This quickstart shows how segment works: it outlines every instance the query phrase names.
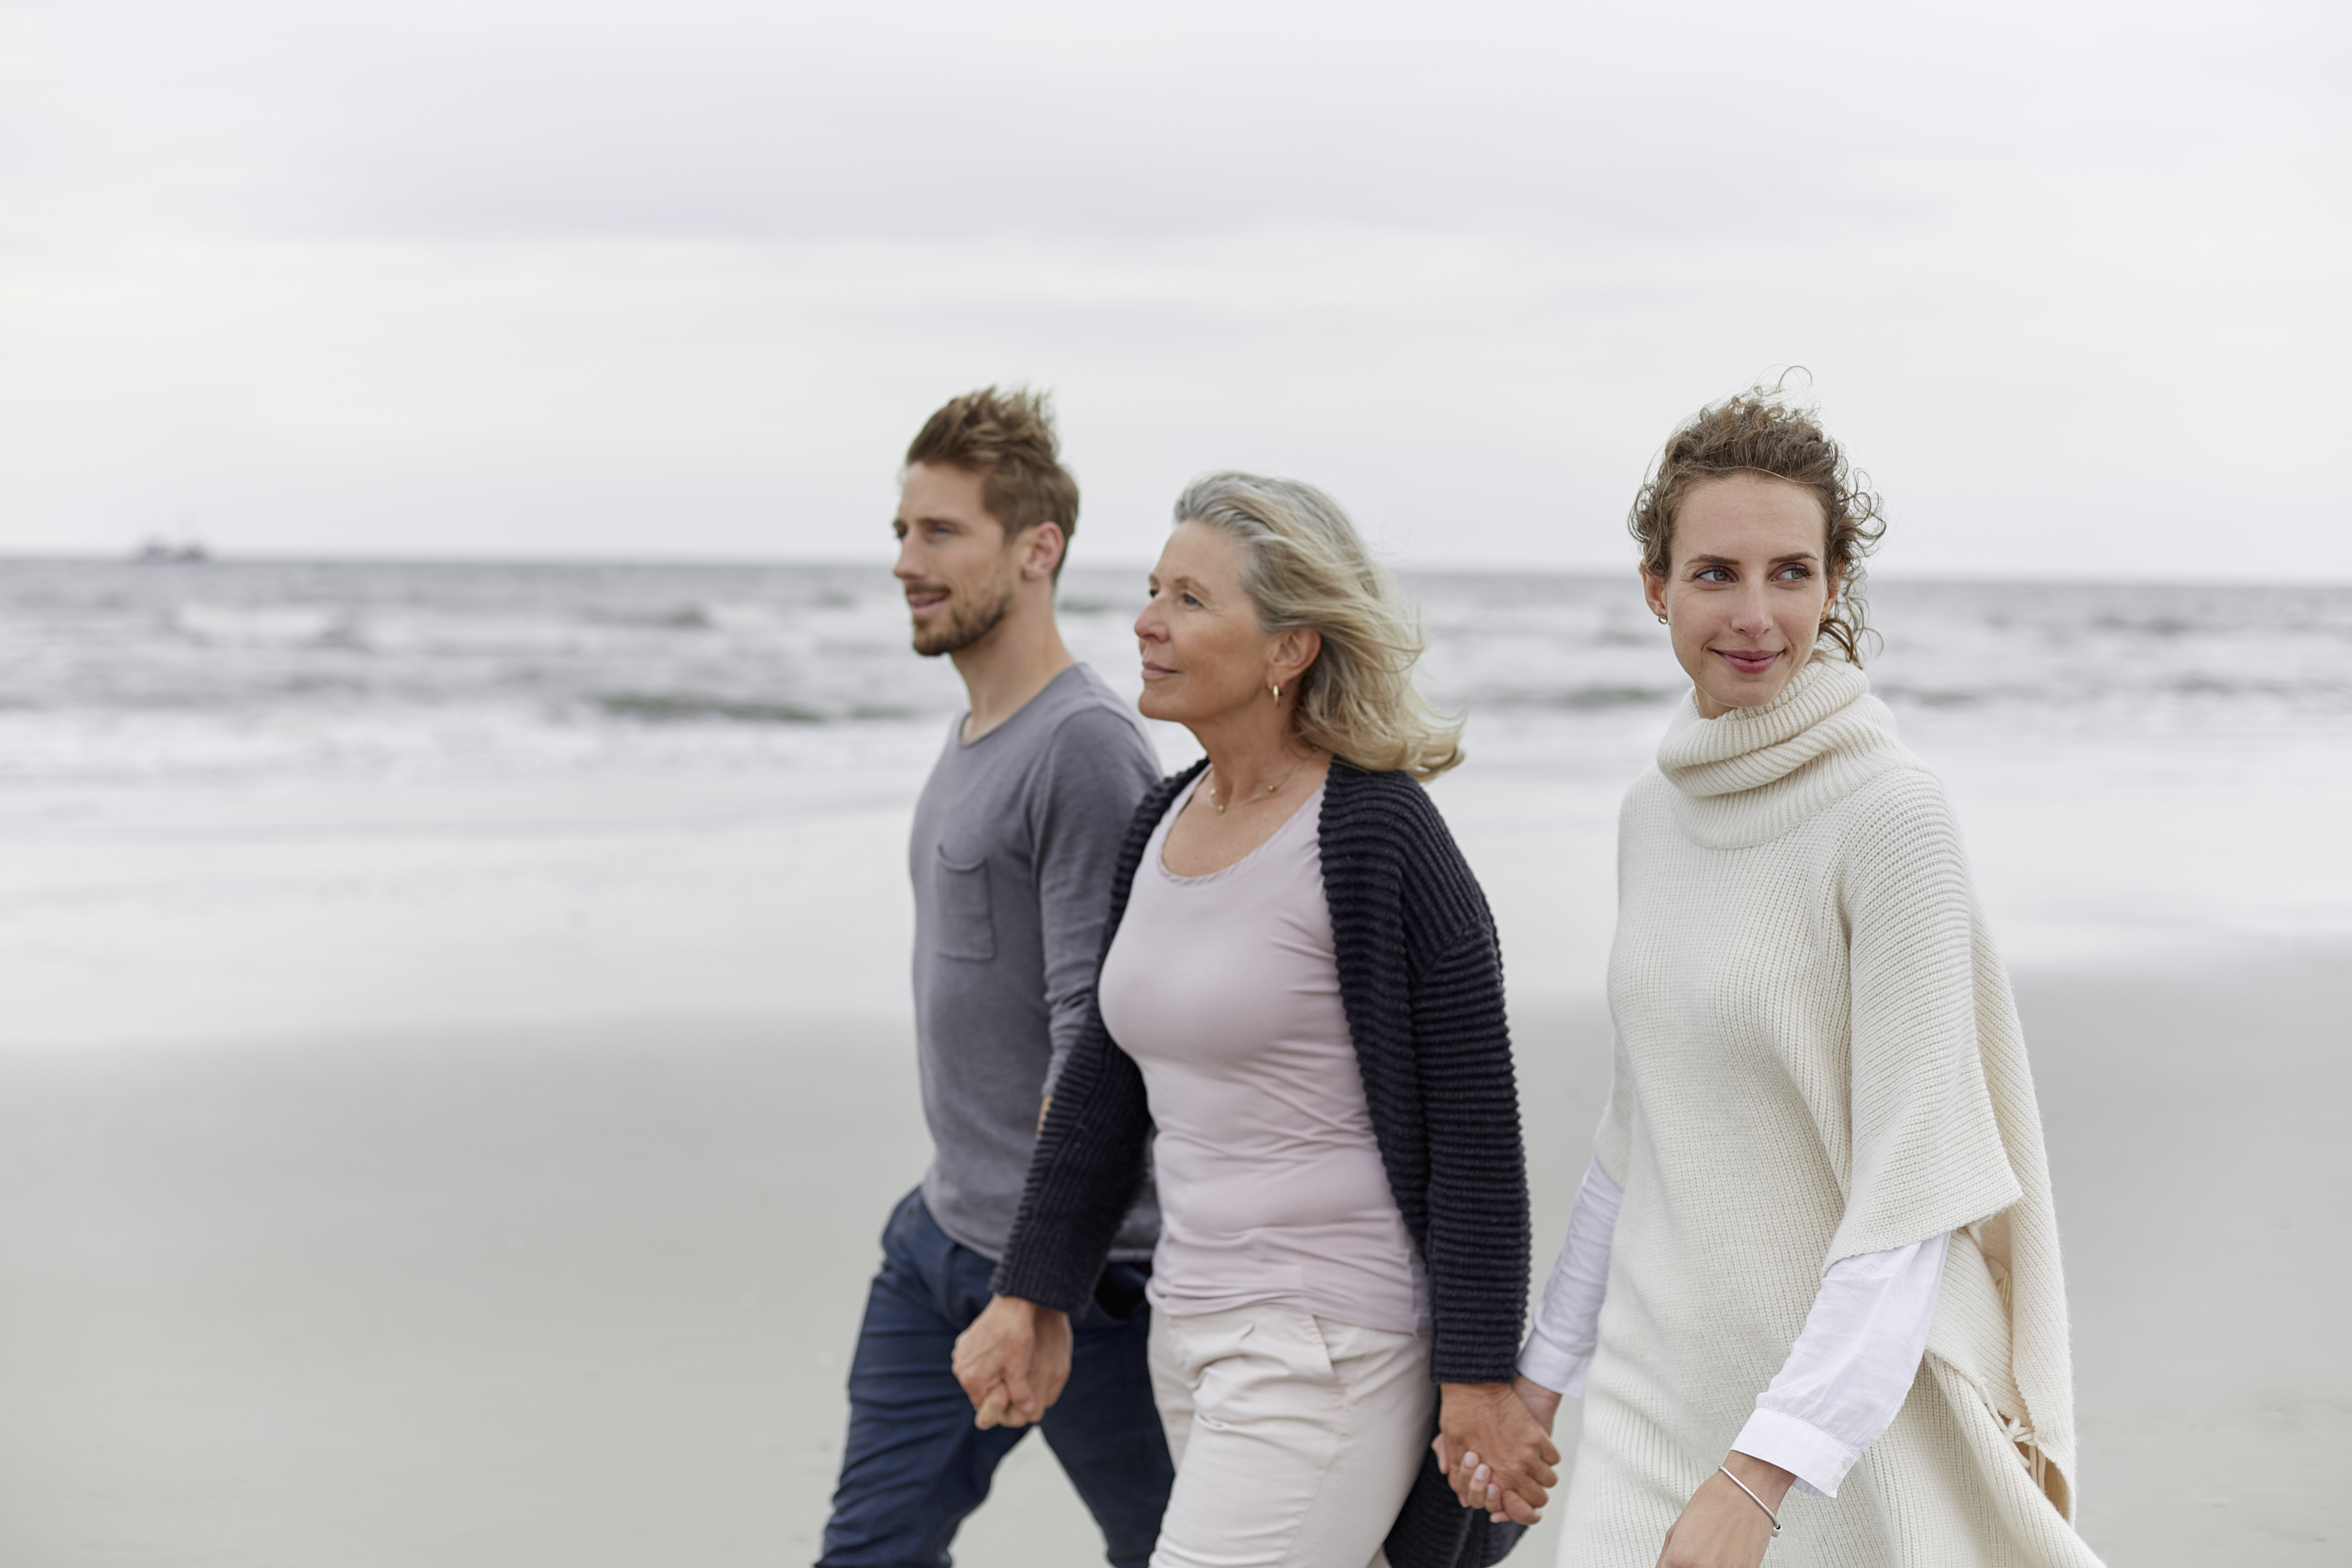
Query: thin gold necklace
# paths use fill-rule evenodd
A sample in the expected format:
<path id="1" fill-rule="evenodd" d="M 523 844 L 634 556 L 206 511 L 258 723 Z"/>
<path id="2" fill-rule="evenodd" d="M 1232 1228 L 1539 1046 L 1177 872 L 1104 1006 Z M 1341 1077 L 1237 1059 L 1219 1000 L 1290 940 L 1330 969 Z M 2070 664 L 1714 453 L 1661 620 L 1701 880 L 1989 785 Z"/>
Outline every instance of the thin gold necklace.
<path id="1" fill-rule="evenodd" d="M 1270 796 L 1289 782 L 1320 749 L 1310 747 L 1309 752 L 1280 780 L 1266 786 L 1265 794 Z M 1213 808 L 1220 815 L 1227 814 L 1228 803 L 1219 800 L 1214 770 L 1213 766 L 1208 782 L 1208 792 Z M 1253 795 L 1252 799 L 1259 798 Z"/>

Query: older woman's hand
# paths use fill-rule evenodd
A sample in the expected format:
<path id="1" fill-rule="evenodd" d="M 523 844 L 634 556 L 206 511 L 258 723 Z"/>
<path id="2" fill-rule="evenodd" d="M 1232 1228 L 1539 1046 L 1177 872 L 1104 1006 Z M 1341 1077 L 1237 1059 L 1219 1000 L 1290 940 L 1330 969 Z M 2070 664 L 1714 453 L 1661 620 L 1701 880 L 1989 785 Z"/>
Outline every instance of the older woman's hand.
<path id="1" fill-rule="evenodd" d="M 1497 1483 L 1494 1470 L 1473 1450 L 1447 1468 L 1447 1479 L 1465 1506 L 1486 1506 L 1496 1522 L 1508 1518 L 1529 1523 L 1539 1517 L 1537 1507 Z M 1548 1436 L 1552 1432 L 1562 1394 L 1519 1374 L 1510 1385 Z M 1442 1437 L 1436 1448 L 1443 1466 L 1449 1458 Z"/>
<path id="2" fill-rule="evenodd" d="M 953 1373 L 975 1407 L 977 1426 L 984 1429 L 1001 1425 L 1016 1428 L 1035 1422 L 1058 1397 L 1070 1373 L 1073 1337 L 1067 1314 L 1017 1298 L 997 1296 L 956 1342 L 952 1358 Z"/>
<path id="3" fill-rule="evenodd" d="M 1439 1434 L 1433 1446 L 1440 1465 L 1465 1507 L 1486 1507 L 1498 1521 L 1507 1518 L 1526 1525 L 1537 1522 L 1557 1478 L 1558 1448 L 1513 1384 L 1443 1384 Z"/>

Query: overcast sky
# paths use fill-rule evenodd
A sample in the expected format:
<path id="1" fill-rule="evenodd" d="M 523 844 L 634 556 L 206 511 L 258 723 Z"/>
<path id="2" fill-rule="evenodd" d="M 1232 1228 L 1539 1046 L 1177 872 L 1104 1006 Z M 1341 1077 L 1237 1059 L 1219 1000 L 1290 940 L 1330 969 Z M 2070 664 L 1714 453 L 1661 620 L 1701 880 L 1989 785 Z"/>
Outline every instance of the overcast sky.
<path id="1" fill-rule="evenodd" d="M 1050 386 L 1084 488 L 1080 559 L 1148 559 L 1182 480 L 1207 468 L 1254 467 L 1322 483 L 1408 563 L 1621 568 L 1624 508 L 1664 436 L 1696 405 L 1800 363 L 1829 422 L 1888 497 L 1890 573 L 2352 579 L 2352 7 L 2336 4 L 1676 4 L 748 5 L 727 0 L 0 0 L 0 551 L 114 552 L 189 528 L 229 553 L 870 558 L 885 545 L 898 457 L 930 407 L 989 380 Z"/>

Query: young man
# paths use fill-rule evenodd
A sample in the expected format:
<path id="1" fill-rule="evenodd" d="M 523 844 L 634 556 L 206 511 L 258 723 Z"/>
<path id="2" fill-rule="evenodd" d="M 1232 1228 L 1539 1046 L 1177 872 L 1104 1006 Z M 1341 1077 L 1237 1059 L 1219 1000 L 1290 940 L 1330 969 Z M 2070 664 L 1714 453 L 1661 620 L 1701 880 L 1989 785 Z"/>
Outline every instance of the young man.
<path id="1" fill-rule="evenodd" d="M 1045 1097 L 1081 1025 L 1096 976 L 1117 849 L 1158 766 L 1129 708 L 1065 648 L 1055 620 L 1054 588 L 1077 515 L 1077 486 L 1059 462 L 1049 409 L 1042 395 L 989 388 L 954 399 L 932 416 L 908 450 L 895 531 L 916 652 L 951 658 L 966 687 L 971 710 L 955 724 L 917 807 L 909 855 L 917 912 L 913 972 L 919 1075 L 935 1153 L 928 1172 L 890 1218 L 849 1379 L 851 1425 L 820 1568 L 944 1568 L 954 1531 L 985 1497 L 994 1468 L 1026 1428 L 980 1428 L 950 1363 L 956 1338 L 991 1301 L 990 1279 L 1015 1215 Z M 1129 1218 L 1095 1305 L 1075 1321 L 1071 1378 L 1041 1425 L 1050 1446 L 1102 1529 L 1112 1564 L 1145 1568 L 1173 1476 L 1146 1364 L 1147 1310 L 1141 1300 L 1158 1216 L 1148 1194 Z"/>

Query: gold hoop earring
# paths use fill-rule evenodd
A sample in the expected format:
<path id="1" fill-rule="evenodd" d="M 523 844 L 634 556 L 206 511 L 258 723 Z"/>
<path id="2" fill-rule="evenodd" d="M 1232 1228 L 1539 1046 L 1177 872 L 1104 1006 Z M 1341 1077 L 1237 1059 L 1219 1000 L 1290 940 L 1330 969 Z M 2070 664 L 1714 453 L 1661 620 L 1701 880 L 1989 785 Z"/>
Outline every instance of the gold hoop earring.
<path id="1" fill-rule="evenodd" d="M 1272 685 L 1270 689 L 1273 700 L 1279 701 L 1281 696 L 1281 688 L 1277 685 Z"/>

